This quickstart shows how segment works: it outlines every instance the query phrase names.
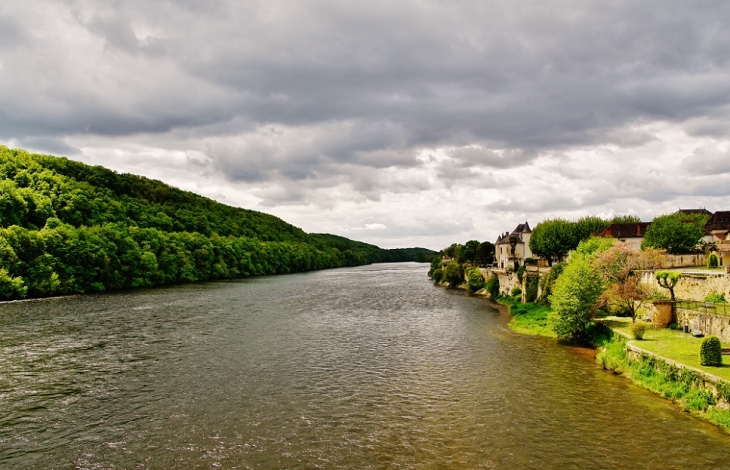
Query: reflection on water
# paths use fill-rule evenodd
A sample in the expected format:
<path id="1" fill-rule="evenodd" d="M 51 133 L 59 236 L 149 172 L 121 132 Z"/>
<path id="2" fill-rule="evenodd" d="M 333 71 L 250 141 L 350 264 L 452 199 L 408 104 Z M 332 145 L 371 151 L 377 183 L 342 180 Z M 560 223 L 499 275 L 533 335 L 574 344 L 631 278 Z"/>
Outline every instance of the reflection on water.
<path id="1" fill-rule="evenodd" d="M 428 266 L 404 263 L 120 293 L 12 303 L 0 306 L 0 467 L 9 468 L 526 468 L 552 469 L 645 468 L 649 469 L 730 468 L 730 439 L 706 424 L 682 414 L 667 403 L 602 370 L 580 352 L 536 338 L 513 334 L 504 325 L 504 318 L 484 300 L 430 285 L 425 275 Z"/>

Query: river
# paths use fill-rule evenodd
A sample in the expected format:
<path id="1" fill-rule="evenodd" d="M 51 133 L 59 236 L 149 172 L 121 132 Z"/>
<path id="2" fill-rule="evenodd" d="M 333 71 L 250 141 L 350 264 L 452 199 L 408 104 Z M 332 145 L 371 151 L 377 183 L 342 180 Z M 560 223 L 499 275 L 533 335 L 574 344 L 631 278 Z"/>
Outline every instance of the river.
<path id="1" fill-rule="evenodd" d="M 555 345 L 553 341 L 512 333 L 505 325 L 505 317 L 486 300 L 431 285 L 426 276 L 427 264 L 397 263 L 288 275 L 2 304 L 0 308 L 0 468 L 255 468 L 348 468 L 651 469 L 730 468 L 730 439 L 708 424 L 682 413 L 669 403 L 599 368 L 585 350 Z"/>

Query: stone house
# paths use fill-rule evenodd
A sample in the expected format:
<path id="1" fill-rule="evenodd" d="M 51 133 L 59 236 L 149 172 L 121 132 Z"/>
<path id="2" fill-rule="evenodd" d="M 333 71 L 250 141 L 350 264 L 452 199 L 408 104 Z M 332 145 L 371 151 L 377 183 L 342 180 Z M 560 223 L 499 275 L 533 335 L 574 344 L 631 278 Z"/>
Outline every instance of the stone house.
<path id="1" fill-rule="evenodd" d="M 530 238 L 532 231 L 527 221 L 523 224 L 519 224 L 512 232 L 506 232 L 500 235 L 495 244 L 495 256 L 497 267 L 504 269 L 514 269 L 515 265 L 522 266 L 526 258 L 532 258 L 533 255 L 529 247 Z M 512 242 L 514 242 L 514 257 L 512 253 Z"/>
<path id="2" fill-rule="evenodd" d="M 622 242 L 627 242 L 632 249 L 636 251 L 640 251 L 642 242 L 647 229 L 651 222 L 640 222 L 636 223 L 611 223 L 608 227 L 598 234 L 598 236 L 615 238 Z"/>

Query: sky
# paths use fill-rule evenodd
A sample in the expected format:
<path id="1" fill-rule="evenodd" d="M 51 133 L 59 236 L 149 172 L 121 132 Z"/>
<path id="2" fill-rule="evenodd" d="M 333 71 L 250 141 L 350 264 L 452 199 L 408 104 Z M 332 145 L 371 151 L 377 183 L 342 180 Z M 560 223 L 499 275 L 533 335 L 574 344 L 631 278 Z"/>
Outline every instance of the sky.
<path id="1" fill-rule="evenodd" d="M 157 179 L 230 205 L 271 213 L 309 232 L 328 232 L 390 248 L 420 246 L 438 250 L 455 242 L 494 240 L 527 220 L 532 227 L 544 219 L 635 214 L 645 220 L 683 208 L 730 210 L 730 1 L 717 1 L 463 0 L 336 1 L 314 0 L 207 0 L 145 1 L 7 0 L 0 5 L 0 143 Z"/>

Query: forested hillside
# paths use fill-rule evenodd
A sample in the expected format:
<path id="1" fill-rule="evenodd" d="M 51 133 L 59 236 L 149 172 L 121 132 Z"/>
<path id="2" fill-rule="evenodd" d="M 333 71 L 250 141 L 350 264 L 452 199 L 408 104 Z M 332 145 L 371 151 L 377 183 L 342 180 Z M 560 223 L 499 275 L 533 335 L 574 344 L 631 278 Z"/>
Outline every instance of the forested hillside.
<path id="1" fill-rule="evenodd" d="M 34 297 L 267 274 L 286 273 L 390 261 L 412 261 L 422 249 L 385 250 L 376 246 L 328 234 L 308 234 L 276 217 L 259 212 L 231 207 L 144 177 L 117 173 L 99 166 L 90 166 L 63 158 L 35 154 L 0 146 L 0 300 Z"/>

